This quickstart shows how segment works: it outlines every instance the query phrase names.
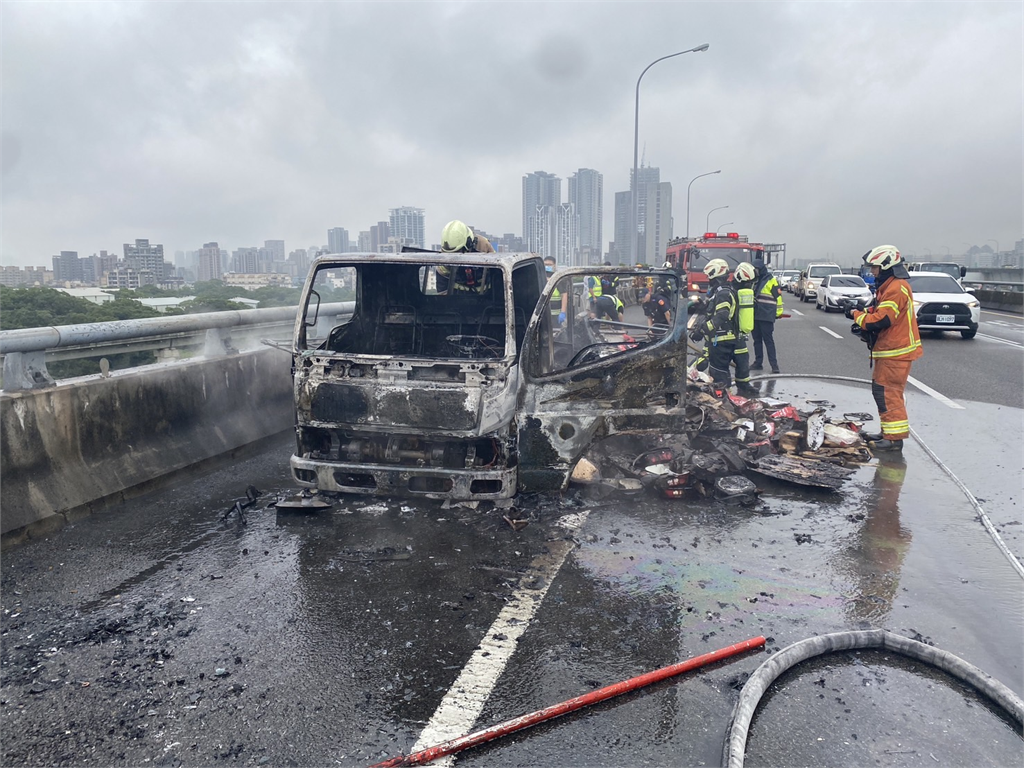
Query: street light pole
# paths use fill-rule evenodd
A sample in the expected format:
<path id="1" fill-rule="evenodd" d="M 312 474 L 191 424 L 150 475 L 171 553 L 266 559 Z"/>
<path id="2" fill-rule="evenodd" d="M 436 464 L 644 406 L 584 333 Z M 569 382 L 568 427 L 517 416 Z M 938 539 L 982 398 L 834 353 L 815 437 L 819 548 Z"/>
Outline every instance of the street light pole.
<path id="1" fill-rule="evenodd" d="M 716 212 L 714 211 L 730 208 L 727 204 L 726 206 L 722 206 L 711 209 L 708 213 L 706 223 L 705 232 L 709 231 L 709 221 L 711 213 Z"/>
<path id="2" fill-rule="evenodd" d="M 735 222 L 727 222 L 727 223 L 720 225 L 716 230 L 716 234 L 720 232 L 721 229 L 734 223 Z"/>
<path id="3" fill-rule="evenodd" d="M 702 52 L 708 50 L 710 44 L 704 43 L 696 47 L 658 58 L 650 63 L 641 73 L 637 80 L 635 92 L 634 145 L 633 171 L 632 182 L 632 209 L 633 213 L 631 226 L 632 230 L 632 240 L 631 251 L 633 264 L 637 263 L 638 234 L 638 203 L 639 191 L 638 168 L 638 130 L 639 96 L 640 83 L 644 75 L 655 63 L 691 52 Z"/>
<path id="4" fill-rule="evenodd" d="M 994 242 L 996 245 L 995 255 L 998 255 L 999 251 L 999 244 L 998 240 L 990 239 L 989 239 L 985 241 L 988 242 Z"/>
<path id="5" fill-rule="evenodd" d="M 715 170 L 717 171 L 701 174 L 695 177 L 689 182 L 687 192 L 687 213 L 686 234 L 686 238 L 689 239 L 690 206 L 690 187 L 694 181 L 702 177 L 721 173 L 721 170 Z"/>

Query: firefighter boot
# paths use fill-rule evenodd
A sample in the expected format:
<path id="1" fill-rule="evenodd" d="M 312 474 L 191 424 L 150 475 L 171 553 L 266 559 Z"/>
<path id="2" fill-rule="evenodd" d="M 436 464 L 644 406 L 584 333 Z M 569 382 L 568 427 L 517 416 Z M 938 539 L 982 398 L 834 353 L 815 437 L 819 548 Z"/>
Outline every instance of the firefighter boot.
<path id="1" fill-rule="evenodd" d="M 869 445 L 872 450 L 880 452 L 902 452 L 903 448 L 903 440 L 893 440 L 882 438 L 884 439 L 870 442 Z"/>
<path id="2" fill-rule="evenodd" d="M 737 382 L 736 387 L 737 394 L 749 397 L 755 397 L 760 395 L 760 390 L 756 385 L 750 382 Z"/>

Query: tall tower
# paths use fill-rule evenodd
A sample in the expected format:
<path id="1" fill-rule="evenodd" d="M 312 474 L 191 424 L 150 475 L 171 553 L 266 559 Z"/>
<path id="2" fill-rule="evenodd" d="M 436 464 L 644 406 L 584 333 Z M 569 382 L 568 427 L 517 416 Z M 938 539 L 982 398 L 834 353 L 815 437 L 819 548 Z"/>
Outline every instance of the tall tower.
<path id="1" fill-rule="evenodd" d="M 529 251 L 539 253 L 539 246 L 531 239 L 531 235 L 537 227 L 531 220 L 537 215 L 538 208 L 547 207 L 558 207 L 561 203 L 561 179 L 554 175 L 543 171 L 537 171 L 525 175 L 522 180 L 523 224 L 523 236 Z"/>
<path id="2" fill-rule="evenodd" d="M 665 260 L 668 241 L 672 238 L 673 230 L 672 207 L 672 188 L 669 182 L 647 184 L 645 229 L 641 241 L 644 245 L 643 256 L 646 263 L 659 267 Z"/>
<path id="3" fill-rule="evenodd" d="M 409 207 L 400 207 L 389 210 L 389 222 L 390 230 L 389 237 L 399 239 L 399 243 L 403 239 L 407 239 L 418 248 L 425 248 L 424 213 L 424 209 Z"/>
<path id="4" fill-rule="evenodd" d="M 349 238 L 347 230 L 341 227 L 337 227 L 328 230 L 328 251 L 331 253 L 347 253 L 349 246 Z"/>
<path id="5" fill-rule="evenodd" d="M 583 168 L 579 170 L 568 179 L 568 200 L 574 207 L 578 219 L 579 249 L 589 249 L 592 254 L 601 254 L 603 247 L 602 227 L 603 213 L 603 175 L 595 170 Z"/>

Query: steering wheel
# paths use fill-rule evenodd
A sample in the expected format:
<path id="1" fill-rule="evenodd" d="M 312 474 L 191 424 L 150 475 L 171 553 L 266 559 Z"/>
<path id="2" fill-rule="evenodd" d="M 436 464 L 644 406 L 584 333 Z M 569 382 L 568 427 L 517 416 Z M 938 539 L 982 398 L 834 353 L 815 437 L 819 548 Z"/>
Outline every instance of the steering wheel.
<path id="1" fill-rule="evenodd" d="M 447 336 L 446 341 L 451 349 L 460 356 L 472 358 L 499 358 L 503 350 L 503 343 L 491 337 L 478 335 L 461 335 L 457 334 Z"/>

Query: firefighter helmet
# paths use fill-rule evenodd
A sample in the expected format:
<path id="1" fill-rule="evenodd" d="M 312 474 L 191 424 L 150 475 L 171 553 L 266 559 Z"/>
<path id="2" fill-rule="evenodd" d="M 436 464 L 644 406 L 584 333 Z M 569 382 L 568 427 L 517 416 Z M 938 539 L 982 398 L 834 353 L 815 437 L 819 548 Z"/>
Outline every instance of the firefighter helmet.
<path id="1" fill-rule="evenodd" d="M 870 266 L 876 266 L 883 270 L 888 270 L 903 262 L 899 249 L 892 245 L 881 245 L 868 252 L 863 258 L 864 262 Z"/>
<path id="2" fill-rule="evenodd" d="M 451 253 L 471 251 L 473 247 L 474 235 L 471 229 L 464 223 L 458 220 L 452 220 L 444 228 L 442 234 L 442 241 L 441 248 L 442 252 Z"/>
<path id="3" fill-rule="evenodd" d="M 710 260 L 703 270 L 706 276 L 711 280 L 727 276 L 729 271 L 729 264 L 723 259 L 719 258 L 715 258 Z"/>
<path id="4" fill-rule="evenodd" d="M 757 276 L 757 272 L 754 266 L 747 262 L 742 262 L 737 267 L 734 273 L 734 279 L 738 282 L 742 283 L 754 281 Z"/>

